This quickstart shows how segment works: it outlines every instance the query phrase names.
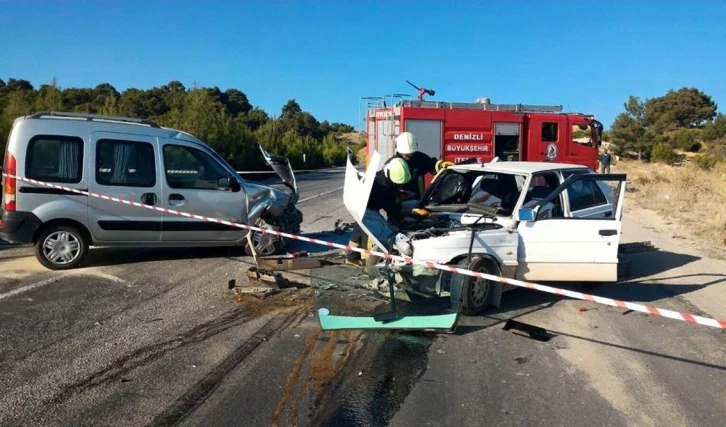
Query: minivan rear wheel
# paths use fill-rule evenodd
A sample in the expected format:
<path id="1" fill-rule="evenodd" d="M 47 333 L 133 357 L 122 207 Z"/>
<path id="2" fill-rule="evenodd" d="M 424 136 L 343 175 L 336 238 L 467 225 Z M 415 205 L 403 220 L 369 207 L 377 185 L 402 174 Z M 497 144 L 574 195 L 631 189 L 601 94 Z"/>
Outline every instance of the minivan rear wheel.
<path id="1" fill-rule="evenodd" d="M 35 244 L 35 254 L 40 263 L 47 268 L 53 270 L 64 270 L 76 268 L 83 262 L 88 252 L 89 244 L 88 239 L 84 233 L 76 227 L 68 225 L 47 226 L 40 234 Z"/>

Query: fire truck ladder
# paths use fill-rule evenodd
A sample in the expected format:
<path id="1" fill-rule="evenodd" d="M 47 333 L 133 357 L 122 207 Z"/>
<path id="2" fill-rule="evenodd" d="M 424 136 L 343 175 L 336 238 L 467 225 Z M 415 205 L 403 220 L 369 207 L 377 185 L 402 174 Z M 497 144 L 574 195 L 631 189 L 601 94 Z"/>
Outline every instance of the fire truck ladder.
<path id="1" fill-rule="evenodd" d="M 387 120 L 390 133 L 385 134 L 385 136 L 391 138 L 390 144 L 394 142 L 393 141 L 398 134 L 396 131 L 396 119 L 397 121 L 396 113 L 397 107 L 395 102 L 396 98 L 400 100 L 398 104 L 399 105 L 405 101 L 405 98 L 410 98 L 411 95 L 407 94 L 399 93 L 384 95 L 384 107 L 388 107 L 391 108 L 391 113 Z M 390 98 L 390 105 L 385 100 Z"/>
<path id="2" fill-rule="evenodd" d="M 385 101 L 383 97 L 370 96 L 360 98 L 359 107 L 359 128 L 362 124 L 364 132 L 368 132 L 368 122 L 371 120 L 369 116 L 370 110 L 373 109 L 382 108 Z"/>

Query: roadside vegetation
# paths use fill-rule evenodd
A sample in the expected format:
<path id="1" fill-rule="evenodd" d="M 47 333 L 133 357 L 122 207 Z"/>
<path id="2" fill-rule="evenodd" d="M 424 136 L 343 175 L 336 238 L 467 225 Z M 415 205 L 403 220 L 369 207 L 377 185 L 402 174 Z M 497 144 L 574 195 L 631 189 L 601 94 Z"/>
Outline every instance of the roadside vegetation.
<path id="1" fill-rule="evenodd" d="M 344 165 L 348 146 L 356 152 L 362 147 L 363 138 L 348 124 L 319 121 L 292 98 L 283 106 L 278 116 L 272 116 L 258 107 L 254 107 L 242 91 L 232 88 L 222 91 L 218 88 L 197 87 L 187 88 L 180 82 L 172 81 L 165 85 L 145 90 L 129 88 L 120 93 L 109 83 L 102 83 L 93 88 L 60 88 L 55 80 L 36 88 L 27 80 L 10 78 L 6 81 L 0 79 L 0 153 L 4 151 L 6 142 L 13 120 L 17 117 L 42 111 L 63 111 L 136 117 L 151 120 L 159 124 L 191 133 L 209 144 L 224 157 L 238 170 L 267 170 L 257 144 L 262 144 L 269 152 L 287 156 L 295 168 L 315 168 Z"/>
<path id="2" fill-rule="evenodd" d="M 365 162 L 364 138 L 349 125 L 318 120 L 291 98 L 277 116 L 253 106 L 242 91 L 232 88 L 222 91 L 216 87 L 186 87 L 178 80 L 146 90 L 131 88 L 118 92 L 111 84 L 103 83 L 93 88 L 60 88 L 54 81 L 36 88 L 28 80 L 10 78 L 6 81 L 0 79 L 0 153 L 4 148 L 12 122 L 17 117 L 41 111 L 66 111 L 137 117 L 189 132 L 207 142 L 239 170 L 266 170 L 264 161 L 257 147 L 258 142 L 271 152 L 289 157 L 295 169 L 344 165 L 348 146 L 353 150 L 359 163 Z M 726 243 L 726 116 L 718 110 L 712 97 L 697 89 L 684 87 L 661 96 L 644 100 L 632 95 L 623 105 L 624 109 L 604 135 L 605 145 L 617 157 L 613 169 L 628 172 L 630 181 L 629 200 L 642 207 L 656 210 L 664 216 L 686 226 L 704 241 L 722 249 Z"/>
<path id="3" fill-rule="evenodd" d="M 684 88 L 670 91 L 665 96 L 644 100 L 632 96 L 624 104 L 625 111 L 618 116 L 605 136 L 607 145 L 618 160 L 613 166 L 613 171 L 627 172 L 631 190 L 628 194 L 628 200 L 641 207 L 655 210 L 664 217 L 684 227 L 705 243 L 715 248 L 718 256 L 723 257 L 726 244 L 726 149 L 726 115 L 717 111 L 717 106 L 710 96 L 694 88 Z"/>

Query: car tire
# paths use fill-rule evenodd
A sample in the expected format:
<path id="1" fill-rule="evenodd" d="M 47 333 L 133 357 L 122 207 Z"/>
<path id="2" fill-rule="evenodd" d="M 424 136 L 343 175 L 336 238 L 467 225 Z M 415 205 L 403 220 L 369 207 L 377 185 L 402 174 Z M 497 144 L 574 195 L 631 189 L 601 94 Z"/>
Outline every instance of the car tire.
<path id="1" fill-rule="evenodd" d="M 39 235 L 35 243 L 35 255 L 39 262 L 45 267 L 52 270 L 67 270 L 79 267 L 85 259 L 89 249 L 89 240 L 86 233 L 74 226 L 68 225 L 59 225 L 57 226 L 49 226 L 43 229 Z"/>
<path id="2" fill-rule="evenodd" d="M 476 315 L 483 312 L 487 308 L 491 302 L 494 290 L 494 284 L 489 280 L 477 278 L 461 274 L 453 274 L 450 281 L 450 298 L 453 307 L 459 307 L 459 312 L 465 315 Z M 486 274 L 494 274 L 489 267 L 489 261 L 481 257 L 473 256 L 470 263 L 466 258 L 459 262 L 456 267 Z"/>
<path id="3" fill-rule="evenodd" d="M 375 255 L 368 255 L 365 260 L 365 264 L 364 266 L 366 275 L 371 279 L 377 279 L 383 277 L 380 271 L 376 266 L 382 262 L 385 258 Z"/>
<path id="4" fill-rule="evenodd" d="M 254 252 L 250 246 L 249 242 L 245 243 L 244 250 L 246 255 L 251 257 L 256 255 L 259 256 L 270 256 L 279 254 L 281 252 L 285 245 L 282 239 L 275 235 L 255 231 L 251 231 L 254 245 L 255 243 Z M 264 244 L 268 238 L 272 240 Z"/>

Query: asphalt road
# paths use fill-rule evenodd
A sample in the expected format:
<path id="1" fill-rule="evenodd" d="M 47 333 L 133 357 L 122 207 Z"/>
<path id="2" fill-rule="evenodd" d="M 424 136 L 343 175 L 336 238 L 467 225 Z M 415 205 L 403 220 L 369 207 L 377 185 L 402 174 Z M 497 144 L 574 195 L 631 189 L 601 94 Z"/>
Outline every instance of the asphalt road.
<path id="1" fill-rule="evenodd" d="M 0 246 L 0 425 L 347 425 L 366 426 L 389 425 L 722 425 L 726 414 L 726 335 L 718 330 L 519 289 L 505 294 L 502 308 L 484 316 L 463 317 L 455 334 L 364 332 L 321 332 L 315 317 L 309 288 L 278 294 L 263 300 L 248 296 L 237 302 L 226 283 L 234 277 L 242 285 L 251 260 L 229 249 L 134 250 L 92 249 L 88 267 L 69 273 L 52 272 L 40 267 L 29 248 Z M 726 319 L 726 263 L 706 258 L 683 232 L 644 211 L 628 211 L 624 240 L 653 242 L 660 250 L 633 255 L 633 274 L 626 282 L 589 289 L 591 293 Z M 337 219 L 350 220 L 342 205 L 342 173 L 299 176 L 306 234 L 330 231 Z M 542 342 L 502 329 L 503 322 L 511 318 L 548 329 L 549 340 Z M 348 238 L 328 233 L 322 236 L 344 242 Z"/>

